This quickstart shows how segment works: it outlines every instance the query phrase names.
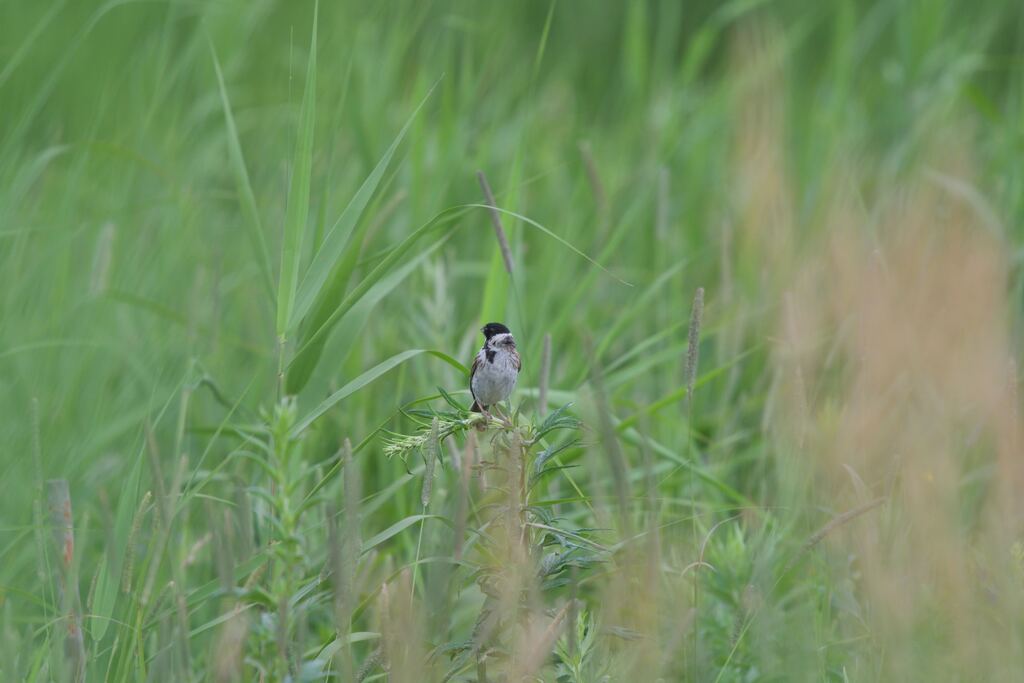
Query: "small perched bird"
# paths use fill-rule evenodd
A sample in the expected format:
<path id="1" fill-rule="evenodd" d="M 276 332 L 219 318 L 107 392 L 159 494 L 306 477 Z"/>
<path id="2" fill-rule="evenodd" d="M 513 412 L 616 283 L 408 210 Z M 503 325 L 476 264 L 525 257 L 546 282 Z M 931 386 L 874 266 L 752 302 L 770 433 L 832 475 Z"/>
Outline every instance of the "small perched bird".
<path id="1" fill-rule="evenodd" d="M 485 325 L 481 330 L 485 337 L 485 342 L 473 361 L 470 377 L 470 388 L 474 401 L 470 411 L 488 413 L 488 408 L 508 398 L 514 390 L 521 367 L 521 359 L 516 347 L 514 338 L 507 327 L 502 323 L 492 322 Z"/>

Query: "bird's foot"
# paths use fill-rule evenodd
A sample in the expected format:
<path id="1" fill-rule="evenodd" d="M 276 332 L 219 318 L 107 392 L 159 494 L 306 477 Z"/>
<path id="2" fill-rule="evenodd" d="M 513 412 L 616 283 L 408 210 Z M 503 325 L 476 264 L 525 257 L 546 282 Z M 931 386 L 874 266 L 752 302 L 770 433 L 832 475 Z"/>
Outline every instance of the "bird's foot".
<path id="1" fill-rule="evenodd" d="M 495 406 L 494 411 L 497 415 L 496 417 L 492 416 L 495 422 L 505 429 L 512 429 L 514 426 L 510 417 L 506 415 L 504 411 L 500 409 L 500 406 Z"/>

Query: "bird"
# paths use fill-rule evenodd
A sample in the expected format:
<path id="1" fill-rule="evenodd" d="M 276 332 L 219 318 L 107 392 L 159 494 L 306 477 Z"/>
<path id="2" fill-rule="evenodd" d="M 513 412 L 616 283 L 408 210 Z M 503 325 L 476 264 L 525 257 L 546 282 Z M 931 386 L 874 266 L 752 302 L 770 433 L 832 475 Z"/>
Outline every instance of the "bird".
<path id="1" fill-rule="evenodd" d="M 485 338 L 484 344 L 474 358 L 470 374 L 470 390 L 474 401 L 470 409 L 473 412 L 480 412 L 489 416 L 489 408 L 507 399 L 514 390 L 521 367 L 521 359 L 516 347 L 515 341 L 508 327 L 498 321 L 486 324 L 481 330 Z"/>

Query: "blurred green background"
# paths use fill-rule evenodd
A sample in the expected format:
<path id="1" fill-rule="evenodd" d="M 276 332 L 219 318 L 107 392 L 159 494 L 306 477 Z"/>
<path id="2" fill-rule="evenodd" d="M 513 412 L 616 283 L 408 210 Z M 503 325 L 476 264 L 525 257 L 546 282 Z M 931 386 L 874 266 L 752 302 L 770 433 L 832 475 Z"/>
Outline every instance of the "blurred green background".
<path id="1" fill-rule="evenodd" d="M 516 271 L 506 278 L 487 213 L 470 209 L 445 241 L 431 233 L 398 263 L 420 259 L 359 325 L 349 319 L 336 328 L 297 405 L 303 414 L 360 373 L 407 348 L 438 349 L 468 365 L 486 319 L 506 320 L 524 352 L 523 397 L 537 384 L 543 336 L 552 336 L 551 387 L 571 399 L 597 363 L 607 371 L 610 408 L 621 419 L 638 413 L 646 436 L 682 455 L 690 442 L 680 399 L 692 292 L 705 286 L 707 305 L 701 360 L 706 392 L 697 403 L 697 456 L 714 476 L 761 505 L 787 504 L 761 420 L 772 379 L 769 358 L 780 299 L 762 252 L 732 253 L 760 181 L 785 193 L 789 240 L 812 243 L 822 231 L 831 186 L 846 182 L 863 205 L 927 162 L 937 145 L 969 149 L 978 192 L 1006 229 L 1013 309 L 1021 304 L 1020 264 L 1024 201 L 1024 5 L 1014 0 L 963 3 L 920 0 L 839 1 L 395 2 L 321 2 L 318 12 L 314 140 L 303 265 L 420 103 L 426 99 L 360 222 L 349 292 L 396 244 L 445 208 L 482 201 L 475 171 L 484 170 L 501 207 L 529 217 L 608 268 L 606 273 L 541 231 L 506 214 Z M 215 60 L 219 60 L 276 285 L 314 15 L 313 1 L 113 2 L 0 2 L 0 344 L 0 600 L 8 681 L 47 671 L 32 663 L 53 614 L 32 521 L 41 479 L 68 478 L 76 516 L 83 597 L 90 592 L 122 497 L 131 495 L 128 470 L 141 458 L 147 490 L 146 425 L 152 425 L 167 480 L 187 454 L 188 482 L 204 479 L 234 449 L 214 434 L 219 426 L 277 403 L 279 351 L 274 308 L 253 242 L 252 224 L 237 191 Z M 437 389 L 463 392 L 467 378 L 435 357 L 412 359 L 327 411 L 304 455 L 313 463 L 332 457 L 344 436 L 358 444 L 381 426 L 409 430 L 398 408 Z M 756 649 L 734 657 L 724 635 L 700 680 L 787 680 L 840 680 L 852 656 L 842 647 L 799 664 Z M 190 498 L 167 556 L 184 555 L 204 533 L 209 506 L 229 490 L 212 477 L 208 499 Z M 374 438 L 357 455 L 366 491 L 382 491 L 406 475 L 403 463 L 385 460 Z M 365 536 L 418 511 L 419 486 L 411 482 L 364 516 Z M 778 130 L 766 177 L 741 178 L 745 127 Z M 725 505 L 725 495 L 668 469 L 659 483 L 665 493 Z M 779 528 L 810 530 L 808 503 Z M 833 633 L 841 617 L 819 611 L 814 633 Z M 215 570 L 201 563 L 187 576 L 190 587 L 210 580 Z M 232 461 L 220 473 L 243 479 L 256 474 Z M 405 541 L 389 551 L 398 567 L 412 555 Z M 189 616 L 193 628 L 217 616 L 212 606 Z M 203 679 L 203 647 L 195 644 L 194 678 Z M 635 442 L 626 455 L 635 466 L 643 458 Z M 96 662 L 110 653 L 97 643 Z"/>

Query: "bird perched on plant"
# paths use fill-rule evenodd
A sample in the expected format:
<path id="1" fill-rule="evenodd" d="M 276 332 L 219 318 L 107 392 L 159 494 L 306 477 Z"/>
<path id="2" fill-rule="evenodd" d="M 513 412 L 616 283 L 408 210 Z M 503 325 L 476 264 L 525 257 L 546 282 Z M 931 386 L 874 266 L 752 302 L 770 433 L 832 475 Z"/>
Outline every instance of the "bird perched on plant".
<path id="1" fill-rule="evenodd" d="M 485 325 L 481 330 L 485 337 L 484 344 L 474 359 L 470 375 L 470 388 L 474 402 L 469 410 L 489 415 L 488 408 L 506 400 L 514 390 L 521 367 L 521 359 L 516 347 L 515 341 L 509 329 L 502 323 L 492 322 Z"/>

